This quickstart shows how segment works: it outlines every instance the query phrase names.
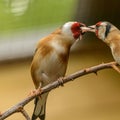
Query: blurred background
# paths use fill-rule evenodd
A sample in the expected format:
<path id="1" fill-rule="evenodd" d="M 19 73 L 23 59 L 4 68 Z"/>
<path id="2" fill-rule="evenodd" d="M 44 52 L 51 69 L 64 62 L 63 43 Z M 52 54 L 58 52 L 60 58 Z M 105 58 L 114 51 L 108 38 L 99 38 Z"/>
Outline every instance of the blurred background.
<path id="1" fill-rule="evenodd" d="M 102 0 L 98 1 L 94 0 L 62 0 L 58 1 L 54 0 L 43 0 L 45 1 L 37 0 L 0 0 L 0 111 L 3 112 L 20 101 L 25 98 L 34 87 L 31 77 L 30 72 L 30 65 L 37 41 L 44 36 L 48 35 L 50 33 L 55 29 L 63 24 L 68 21 L 80 21 L 88 25 L 94 24 L 97 22 L 102 20 L 109 21 L 115 25 L 120 29 L 120 23 L 119 9 L 120 1 L 116 0 Z M 97 76 L 94 74 L 90 74 L 86 76 L 79 78 L 75 81 L 68 83 L 63 87 L 60 87 L 52 91 L 49 95 L 47 103 L 47 111 L 46 120 L 67 120 L 65 119 L 74 120 L 120 120 L 120 75 L 115 71 L 111 69 L 104 69 L 106 70 L 99 71 Z M 99 64 L 103 62 L 109 62 L 113 60 L 110 50 L 104 43 L 96 38 L 94 34 L 90 33 L 86 33 L 83 38 L 83 40 L 76 43 L 72 48 L 69 60 L 66 76 L 81 69 Z M 33 111 L 34 105 L 32 100 L 25 108 L 31 117 Z M 5 120 L 24 120 L 23 116 L 20 114 L 15 114 Z"/>

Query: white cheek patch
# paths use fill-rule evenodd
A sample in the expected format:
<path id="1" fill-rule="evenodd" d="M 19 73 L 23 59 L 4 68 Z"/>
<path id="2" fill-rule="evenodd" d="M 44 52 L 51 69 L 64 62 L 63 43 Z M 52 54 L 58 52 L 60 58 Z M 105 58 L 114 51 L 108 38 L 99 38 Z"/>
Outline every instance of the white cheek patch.
<path id="1" fill-rule="evenodd" d="M 98 33 L 98 37 L 102 40 L 104 41 L 105 39 L 105 35 L 106 27 L 101 27 L 103 28 L 99 28 Z"/>
<path id="2" fill-rule="evenodd" d="M 73 37 L 73 34 L 71 30 L 71 25 L 72 27 L 73 22 L 69 22 L 65 24 L 62 29 L 62 32 L 70 37 L 74 38 Z"/>
<path id="3" fill-rule="evenodd" d="M 68 24 L 63 27 L 63 32 L 68 34 L 72 34 L 70 27 L 69 28 Z"/>

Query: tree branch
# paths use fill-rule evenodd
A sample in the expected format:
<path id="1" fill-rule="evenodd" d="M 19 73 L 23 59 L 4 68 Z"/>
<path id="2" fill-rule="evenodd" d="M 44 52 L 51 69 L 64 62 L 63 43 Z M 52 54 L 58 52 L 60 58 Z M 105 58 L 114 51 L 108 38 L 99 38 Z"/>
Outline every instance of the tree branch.
<path id="1" fill-rule="evenodd" d="M 31 120 L 29 116 L 25 110 L 23 109 L 20 110 L 20 111 L 26 119 L 27 120 Z"/>
<path id="2" fill-rule="evenodd" d="M 40 88 L 36 90 L 33 94 L 23 100 L 17 104 L 10 108 L 6 111 L 0 115 L 0 120 L 3 120 L 13 114 L 17 112 L 21 112 L 24 116 L 27 119 L 25 120 L 30 120 L 30 118 L 26 111 L 23 109 L 25 105 L 29 103 L 31 101 L 37 96 L 41 95 L 42 94 L 58 87 L 61 85 L 62 85 L 77 78 L 88 74 L 93 73 L 97 74 L 97 72 L 103 69 L 105 69 L 112 68 L 118 72 L 119 72 L 119 68 L 117 66 L 119 65 L 115 62 L 112 62 L 108 63 L 104 63 L 91 67 L 83 69 L 77 72 L 63 78 L 60 78 L 54 82 L 49 84 L 46 86 L 40 89 Z"/>

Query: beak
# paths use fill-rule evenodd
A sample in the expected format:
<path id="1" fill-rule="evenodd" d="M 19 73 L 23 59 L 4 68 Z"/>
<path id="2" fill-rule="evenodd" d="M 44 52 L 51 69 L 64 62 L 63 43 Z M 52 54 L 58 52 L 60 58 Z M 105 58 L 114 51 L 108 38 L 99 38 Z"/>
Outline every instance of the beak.
<path id="1" fill-rule="evenodd" d="M 89 30 L 87 31 L 91 32 L 95 32 L 96 25 L 91 25 L 93 26 L 88 26 Z"/>
<path id="2" fill-rule="evenodd" d="M 89 27 L 84 26 L 80 27 L 81 31 L 82 34 L 81 34 L 79 39 L 81 40 L 82 39 L 82 35 L 87 32 L 95 32 L 96 25 L 91 25 L 93 26 L 87 26 Z"/>
<path id="3" fill-rule="evenodd" d="M 81 29 L 82 33 L 83 33 L 87 32 L 91 30 L 91 28 L 87 27 L 83 26 L 85 27 L 81 27 Z"/>

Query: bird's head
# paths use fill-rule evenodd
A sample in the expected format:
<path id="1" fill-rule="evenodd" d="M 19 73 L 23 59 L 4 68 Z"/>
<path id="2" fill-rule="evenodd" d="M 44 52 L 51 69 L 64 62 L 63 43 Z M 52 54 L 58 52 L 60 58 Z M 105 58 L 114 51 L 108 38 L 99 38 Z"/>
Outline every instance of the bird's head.
<path id="1" fill-rule="evenodd" d="M 85 26 L 85 24 L 78 22 L 68 22 L 66 23 L 62 26 L 62 33 L 73 39 L 75 39 L 75 40 L 79 38 L 82 39 L 82 35 L 85 33 L 81 31 L 83 30 L 80 28 Z"/>
<path id="2" fill-rule="evenodd" d="M 98 38 L 105 42 L 107 41 L 105 41 L 107 37 L 111 32 L 112 31 L 118 28 L 116 28 L 116 27 L 109 22 L 105 21 L 102 22 L 102 21 L 99 22 L 94 25 L 90 26 L 87 27 L 89 28 L 91 28 L 87 31 L 94 32 Z"/>

